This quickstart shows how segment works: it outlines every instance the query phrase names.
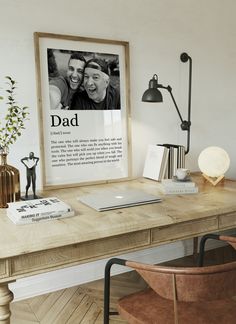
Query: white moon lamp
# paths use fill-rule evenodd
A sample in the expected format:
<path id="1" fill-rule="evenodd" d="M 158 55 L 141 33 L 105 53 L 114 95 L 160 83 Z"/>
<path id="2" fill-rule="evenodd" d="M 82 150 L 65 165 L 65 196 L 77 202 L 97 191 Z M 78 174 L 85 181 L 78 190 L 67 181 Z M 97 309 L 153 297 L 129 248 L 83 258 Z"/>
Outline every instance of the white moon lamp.
<path id="1" fill-rule="evenodd" d="M 215 146 L 211 146 L 203 150 L 200 154 L 198 160 L 198 164 L 201 171 L 206 179 L 214 185 L 215 185 L 224 178 L 225 173 L 228 169 L 230 165 L 230 159 L 227 153 L 224 149 Z"/>

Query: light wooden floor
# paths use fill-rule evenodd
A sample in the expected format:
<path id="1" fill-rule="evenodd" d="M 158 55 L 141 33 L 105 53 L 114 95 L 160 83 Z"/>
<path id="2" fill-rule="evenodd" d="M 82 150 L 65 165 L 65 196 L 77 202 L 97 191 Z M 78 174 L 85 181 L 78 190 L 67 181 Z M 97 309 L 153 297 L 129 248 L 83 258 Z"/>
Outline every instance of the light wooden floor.
<path id="1" fill-rule="evenodd" d="M 38 323 L 43 324 L 102 324 L 103 322 L 103 280 L 99 280 L 91 283 L 58 291 L 53 293 L 43 295 L 18 302 L 12 303 L 11 307 L 12 315 L 12 324 L 34 324 Z M 122 274 L 112 278 L 111 287 L 111 308 L 115 310 L 116 300 L 123 296 L 143 289 L 145 285 L 144 281 L 133 272 Z M 217 259 L 217 262 L 228 259 L 235 258 L 235 253 L 228 249 L 222 248 L 216 252 L 212 251 L 208 256 L 208 263 L 211 263 Z M 169 262 L 173 265 L 180 265 L 191 266 L 195 263 L 191 256 L 186 258 Z M 110 324 L 121 324 L 127 323 L 117 315 L 111 316 Z"/>
<path id="2" fill-rule="evenodd" d="M 99 324 L 103 324 L 103 280 L 99 280 L 88 284 L 65 289 L 52 293 L 43 295 L 11 304 L 12 317 L 11 322 L 13 324 L 34 324 L 38 323 L 43 324 L 78 324 L 76 323 L 87 324 L 94 323 Z M 123 296 L 142 289 L 145 287 L 145 283 L 133 272 L 129 272 L 112 278 L 111 289 L 111 309 L 115 310 L 116 300 Z M 111 316 L 110 324 L 127 323 L 117 315 L 115 316 Z"/>

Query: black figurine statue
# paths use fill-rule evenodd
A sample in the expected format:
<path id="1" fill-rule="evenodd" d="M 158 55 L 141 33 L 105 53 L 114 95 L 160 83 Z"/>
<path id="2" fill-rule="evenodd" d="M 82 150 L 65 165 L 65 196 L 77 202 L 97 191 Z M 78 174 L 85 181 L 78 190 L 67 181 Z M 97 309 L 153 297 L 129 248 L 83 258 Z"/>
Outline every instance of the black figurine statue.
<path id="1" fill-rule="evenodd" d="M 36 194 L 36 167 L 39 160 L 39 158 L 34 156 L 34 152 L 30 152 L 28 157 L 25 157 L 21 159 L 21 162 L 26 166 L 27 176 L 27 183 L 26 188 L 25 197 L 26 201 L 29 197 L 28 194 L 28 192 L 32 181 L 33 199 L 37 199 L 38 198 Z"/>

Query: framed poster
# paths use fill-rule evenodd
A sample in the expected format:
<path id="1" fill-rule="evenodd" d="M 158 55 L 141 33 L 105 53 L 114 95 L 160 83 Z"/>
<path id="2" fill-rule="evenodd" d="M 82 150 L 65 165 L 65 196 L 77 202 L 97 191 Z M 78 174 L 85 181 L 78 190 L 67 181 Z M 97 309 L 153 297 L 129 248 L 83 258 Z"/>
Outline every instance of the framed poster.
<path id="1" fill-rule="evenodd" d="M 129 178 L 131 171 L 130 153 L 131 155 L 129 125 L 130 119 L 129 76 L 129 46 L 128 42 L 35 32 L 34 33 L 39 115 L 41 136 L 40 134 L 43 183 L 44 189 L 57 188 L 69 186 L 75 186 L 83 184 L 116 181 Z"/>

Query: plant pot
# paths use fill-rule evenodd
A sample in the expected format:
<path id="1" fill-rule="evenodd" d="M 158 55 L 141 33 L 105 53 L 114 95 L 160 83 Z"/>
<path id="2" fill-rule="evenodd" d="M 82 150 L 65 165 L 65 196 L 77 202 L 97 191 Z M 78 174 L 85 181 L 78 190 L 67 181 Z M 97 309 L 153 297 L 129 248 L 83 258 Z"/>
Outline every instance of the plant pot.
<path id="1" fill-rule="evenodd" d="M 7 164 L 7 154 L 5 153 L 1 153 L 0 156 L 0 208 L 7 208 L 8 206 L 8 202 L 12 202 L 19 201 L 20 199 L 20 177 L 19 170 L 14 167 Z"/>

